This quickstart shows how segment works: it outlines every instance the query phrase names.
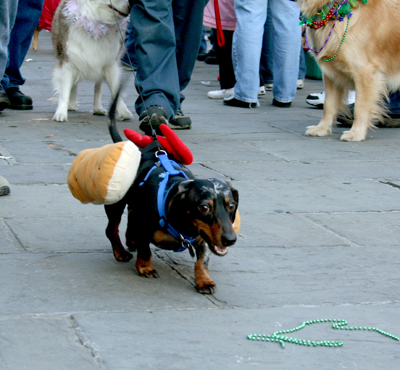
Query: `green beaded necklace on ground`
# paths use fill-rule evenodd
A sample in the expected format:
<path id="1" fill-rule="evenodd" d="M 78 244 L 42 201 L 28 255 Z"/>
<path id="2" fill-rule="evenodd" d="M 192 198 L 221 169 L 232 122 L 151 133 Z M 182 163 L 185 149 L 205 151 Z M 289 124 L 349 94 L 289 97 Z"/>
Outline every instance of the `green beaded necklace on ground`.
<path id="1" fill-rule="evenodd" d="M 272 335 L 258 334 L 249 334 L 246 339 L 259 341 L 274 342 L 280 343 L 283 349 L 285 346 L 285 342 L 300 345 L 318 347 L 316 346 L 333 347 L 339 347 L 343 346 L 343 342 L 339 341 L 326 340 L 320 341 L 298 339 L 286 336 L 289 334 L 301 330 L 307 325 L 319 323 L 333 322 L 332 327 L 333 329 L 342 330 L 348 330 L 350 331 L 355 330 L 374 331 L 399 342 L 400 338 L 396 336 L 374 327 L 349 327 L 347 320 L 335 319 L 321 319 L 317 320 L 304 321 L 300 326 L 287 330 L 283 330 L 275 331 Z"/>

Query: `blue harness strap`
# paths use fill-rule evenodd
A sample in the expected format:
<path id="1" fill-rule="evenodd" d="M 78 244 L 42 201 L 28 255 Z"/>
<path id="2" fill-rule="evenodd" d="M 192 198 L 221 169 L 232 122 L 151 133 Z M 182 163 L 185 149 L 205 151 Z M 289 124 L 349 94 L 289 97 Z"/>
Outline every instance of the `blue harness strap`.
<path id="1" fill-rule="evenodd" d="M 198 236 L 194 237 L 179 233 L 173 226 L 168 223 L 165 208 L 168 195 L 171 188 L 167 190 L 167 186 L 170 176 L 180 176 L 188 180 L 188 177 L 179 164 L 169 159 L 167 155 L 159 151 L 157 155 L 159 162 L 166 172 L 159 175 L 164 179 L 159 183 L 159 187 L 157 195 L 157 205 L 160 218 L 159 223 L 161 227 L 166 229 L 168 233 L 172 235 L 175 238 L 181 241 L 181 247 L 173 251 L 176 252 L 180 252 L 186 250 L 189 246 L 191 255 L 194 255 L 192 244 Z M 156 165 L 151 168 L 143 181 L 138 186 L 142 186 L 154 169 L 159 167 Z"/>

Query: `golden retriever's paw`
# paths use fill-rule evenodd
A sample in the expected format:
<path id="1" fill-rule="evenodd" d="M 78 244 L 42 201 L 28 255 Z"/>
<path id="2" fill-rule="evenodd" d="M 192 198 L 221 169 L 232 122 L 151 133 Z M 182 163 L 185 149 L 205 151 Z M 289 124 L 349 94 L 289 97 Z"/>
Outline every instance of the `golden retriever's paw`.
<path id="1" fill-rule="evenodd" d="M 355 130 L 344 131 L 340 139 L 343 141 L 356 142 L 364 141 L 366 137 L 366 133 L 360 132 L 358 132 Z"/>
<path id="2" fill-rule="evenodd" d="M 70 104 L 68 107 L 68 111 L 76 111 L 78 107 L 77 108 L 77 104 Z"/>
<path id="3" fill-rule="evenodd" d="M 68 121 L 68 117 L 67 113 L 61 112 L 56 111 L 55 115 L 53 116 L 53 120 L 56 121 L 60 122 L 64 122 Z"/>
<path id="4" fill-rule="evenodd" d="M 126 110 L 122 110 L 117 112 L 119 116 L 122 120 L 128 120 L 133 119 L 133 115 L 127 108 Z"/>
<path id="5" fill-rule="evenodd" d="M 308 126 L 306 131 L 306 135 L 311 136 L 317 136 L 321 137 L 324 136 L 328 136 L 332 134 L 332 132 L 331 128 L 325 128 L 318 125 L 316 126 Z"/>
<path id="6" fill-rule="evenodd" d="M 99 115 L 103 116 L 107 115 L 107 110 L 102 107 L 98 107 L 93 109 L 93 115 Z"/>

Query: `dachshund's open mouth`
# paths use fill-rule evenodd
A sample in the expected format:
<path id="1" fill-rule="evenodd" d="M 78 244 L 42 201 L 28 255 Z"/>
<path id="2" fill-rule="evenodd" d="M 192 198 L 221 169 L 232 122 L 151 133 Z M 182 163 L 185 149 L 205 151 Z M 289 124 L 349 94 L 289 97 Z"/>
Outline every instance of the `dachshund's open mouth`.
<path id="1" fill-rule="evenodd" d="M 108 5 L 108 7 L 112 9 L 112 10 L 116 12 L 123 17 L 127 17 L 129 15 L 128 13 L 124 13 L 115 8 L 111 5 Z"/>
<path id="2" fill-rule="evenodd" d="M 222 257 L 226 255 L 228 252 L 228 247 L 225 247 L 214 244 L 206 234 L 202 232 L 200 232 L 201 237 L 206 241 L 211 251 L 218 256 Z"/>

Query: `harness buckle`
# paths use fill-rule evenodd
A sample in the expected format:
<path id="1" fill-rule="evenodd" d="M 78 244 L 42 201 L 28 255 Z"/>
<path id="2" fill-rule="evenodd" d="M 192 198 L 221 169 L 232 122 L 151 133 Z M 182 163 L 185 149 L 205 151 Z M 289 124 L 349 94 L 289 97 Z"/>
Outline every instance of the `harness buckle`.
<path id="1" fill-rule="evenodd" d="M 195 256 L 194 249 L 192 244 L 189 240 L 184 238 L 180 233 L 179 235 L 181 239 L 181 248 L 188 249 L 191 256 L 193 257 Z"/>

